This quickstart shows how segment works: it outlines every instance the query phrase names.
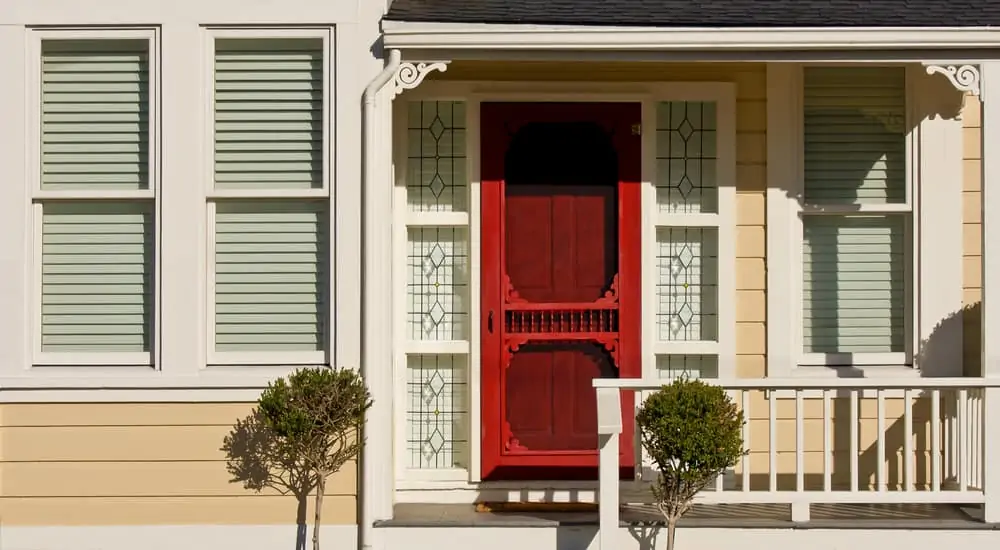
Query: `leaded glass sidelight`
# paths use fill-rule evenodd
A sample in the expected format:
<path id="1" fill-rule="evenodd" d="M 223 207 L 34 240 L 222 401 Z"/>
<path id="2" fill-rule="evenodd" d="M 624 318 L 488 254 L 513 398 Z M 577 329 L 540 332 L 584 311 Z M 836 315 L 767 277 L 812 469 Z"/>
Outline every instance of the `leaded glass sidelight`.
<path id="1" fill-rule="evenodd" d="M 412 102 L 408 106 L 407 153 L 407 201 L 411 211 L 428 212 L 465 212 L 468 206 L 468 190 L 466 174 L 466 127 L 465 104 L 461 102 L 439 101 Z"/>
<path id="2" fill-rule="evenodd" d="M 656 258 L 657 329 L 660 340 L 673 341 L 709 341 L 717 339 L 718 314 L 718 230 L 714 228 L 661 227 L 657 229 Z"/>
<path id="3" fill-rule="evenodd" d="M 718 357 L 714 355 L 662 355 L 656 357 L 656 366 L 658 378 L 670 380 L 680 378 L 696 379 L 705 378 L 718 378 Z"/>
<path id="4" fill-rule="evenodd" d="M 690 102 L 677 101 L 658 104 L 657 111 L 657 131 L 656 148 L 657 176 L 656 183 L 658 211 L 673 213 L 718 213 L 718 186 L 716 178 L 717 162 L 717 131 L 716 106 L 714 102 Z"/>
<path id="5" fill-rule="evenodd" d="M 410 228 L 408 232 L 408 271 L 407 286 L 408 308 L 408 333 L 411 340 L 455 341 L 468 339 L 469 304 L 468 297 L 468 236 L 465 228 L 433 227 Z"/>
<path id="6" fill-rule="evenodd" d="M 407 439 L 406 443 L 408 466 L 412 468 L 424 468 L 441 469 L 467 467 L 467 461 L 464 454 L 467 448 L 467 401 L 466 356 L 454 355 L 410 355 L 407 359 Z"/>

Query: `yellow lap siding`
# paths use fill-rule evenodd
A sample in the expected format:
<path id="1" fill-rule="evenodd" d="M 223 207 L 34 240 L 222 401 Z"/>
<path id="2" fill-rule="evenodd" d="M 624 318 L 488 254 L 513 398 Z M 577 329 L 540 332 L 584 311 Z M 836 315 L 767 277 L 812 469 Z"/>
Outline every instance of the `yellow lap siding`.
<path id="1" fill-rule="evenodd" d="M 252 403 L 182 403 L 160 404 L 125 403 L 117 404 L 11 404 L 0 406 L 0 513 L 5 525 L 126 525 L 155 524 L 294 524 L 298 507 L 294 497 L 280 495 L 270 488 L 258 494 L 230 481 L 221 446 L 234 421 L 250 412 Z M 357 466 L 352 462 L 328 481 L 323 520 L 330 524 L 356 524 Z"/>

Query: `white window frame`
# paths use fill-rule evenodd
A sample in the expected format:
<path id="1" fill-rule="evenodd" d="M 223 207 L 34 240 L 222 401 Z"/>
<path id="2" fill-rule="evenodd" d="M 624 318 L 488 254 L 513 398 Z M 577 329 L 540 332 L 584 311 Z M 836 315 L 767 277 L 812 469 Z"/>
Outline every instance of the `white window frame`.
<path id="1" fill-rule="evenodd" d="M 393 415 L 393 454 L 391 458 L 395 479 L 396 502 L 437 502 L 445 489 L 451 491 L 446 498 L 454 502 L 470 503 L 487 494 L 502 500 L 508 498 L 504 482 L 481 482 L 481 360 L 480 133 L 480 103 L 494 101 L 629 102 L 642 103 L 642 304 L 642 376 L 647 379 L 657 377 L 656 358 L 658 354 L 702 354 L 718 356 L 719 379 L 735 378 L 736 348 L 736 84 L 729 82 L 679 82 L 667 83 L 427 81 L 395 98 L 393 108 L 393 263 L 392 272 L 393 312 L 393 398 L 396 405 Z M 719 244 L 719 296 L 718 341 L 709 342 L 658 342 L 655 309 L 646 304 L 656 304 L 655 267 L 656 226 L 718 227 Z M 415 341 L 408 339 L 406 294 L 408 227 L 467 227 L 469 256 L 470 332 L 468 341 Z M 469 467 L 465 468 L 409 469 L 405 449 L 407 434 L 407 356 L 415 354 L 467 356 Z M 656 204 L 656 111 L 659 103 L 673 101 L 717 102 L 717 130 L 719 209 L 717 214 L 660 214 Z M 413 101 L 460 101 L 466 103 L 468 212 L 409 212 L 405 188 L 407 147 L 407 103 Z M 517 491 L 527 488 L 556 493 L 555 498 L 568 500 L 589 482 L 543 482 L 519 482 Z M 633 482 L 623 482 L 623 487 L 630 487 Z"/>
<path id="2" fill-rule="evenodd" d="M 643 226 L 642 250 L 643 300 L 644 305 L 642 331 L 644 365 L 643 376 L 648 379 L 658 378 L 657 359 L 662 356 L 708 356 L 717 358 L 718 376 L 721 380 L 734 378 L 736 371 L 736 261 L 738 251 L 736 245 L 736 115 L 736 85 L 728 83 L 701 83 L 686 82 L 666 85 L 651 99 L 643 102 L 643 187 L 642 204 Z M 658 268 L 655 251 L 658 246 L 657 233 L 659 228 L 715 228 L 717 239 L 717 339 L 713 341 L 674 341 L 660 340 L 656 309 L 659 299 L 657 294 Z M 716 171 L 717 213 L 680 213 L 660 212 L 657 200 L 657 111 L 660 103 L 677 101 L 716 103 Z"/>
<path id="3" fill-rule="evenodd" d="M 122 29 L 29 29 L 26 50 L 25 111 L 25 182 L 27 189 L 30 229 L 27 233 L 27 249 L 29 253 L 28 293 L 31 342 L 31 367 L 75 367 L 80 366 L 139 367 L 146 371 L 155 366 L 160 355 L 160 264 L 159 257 L 161 232 L 159 190 L 160 159 L 159 155 L 160 117 L 159 77 L 160 71 L 159 32 L 158 27 Z M 42 226 L 42 204 L 45 200 L 67 200 L 134 199 L 153 200 L 154 206 L 153 313 L 149 328 L 153 346 L 149 352 L 103 352 L 95 353 L 43 352 L 41 340 L 42 260 L 41 238 Z M 140 39 L 148 41 L 149 85 L 149 188 L 135 191 L 115 190 L 42 190 L 41 185 L 41 100 L 42 42 L 48 40 L 130 40 Z"/>
<path id="4" fill-rule="evenodd" d="M 881 374 L 920 374 L 922 341 L 932 333 L 937 323 L 961 309 L 962 268 L 961 233 L 962 222 L 961 201 L 961 120 L 924 117 L 921 110 L 935 102 L 926 95 L 937 93 L 920 66 L 906 65 L 906 171 L 905 203 L 872 205 L 822 206 L 823 210 L 833 215 L 853 213 L 910 214 L 906 232 L 905 279 L 905 352 L 888 353 L 840 354 L 808 353 L 803 352 L 803 305 L 802 300 L 803 214 L 818 207 L 804 203 L 804 130 L 803 65 L 770 63 L 768 67 L 768 189 L 767 193 L 768 333 L 768 377 L 805 374 L 838 376 L 838 369 L 880 369 Z M 933 372 L 961 375 L 961 327 L 952 327 L 945 336 L 954 350 L 935 353 Z M 831 63 L 823 66 L 851 66 Z M 931 289 L 920 293 L 920 287 Z"/>
<path id="5" fill-rule="evenodd" d="M 334 29 L 330 27 L 292 28 L 230 28 L 214 27 L 205 29 L 206 42 L 204 63 L 205 103 L 205 134 L 204 193 L 206 208 L 206 273 L 207 281 L 204 302 L 206 306 L 206 363 L 208 367 L 274 366 L 285 365 L 309 366 L 333 364 L 333 325 L 335 318 L 335 261 L 336 255 L 335 232 L 334 186 L 336 165 L 334 161 L 335 139 L 334 65 L 335 61 Z M 305 199 L 326 200 L 329 219 L 327 271 L 329 279 L 325 310 L 323 349 L 318 351 L 281 352 L 219 352 L 215 350 L 215 201 L 234 199 Z M 281 39 L 323 39 L 323 45 L 323 171 L 321 188 L 297 190 L 215 189 L 214 149 L 215 143 L 214 125 L 215 115 L 215 44 L 221 39 L 258 40 Z"/>

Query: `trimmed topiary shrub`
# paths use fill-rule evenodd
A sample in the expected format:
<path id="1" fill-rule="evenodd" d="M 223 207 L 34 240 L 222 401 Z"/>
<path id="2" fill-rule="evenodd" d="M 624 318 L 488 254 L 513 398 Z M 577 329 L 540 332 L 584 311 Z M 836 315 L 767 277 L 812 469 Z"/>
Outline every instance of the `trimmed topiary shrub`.
<path id="1" fill-rule="evenodd" d="M 248 487 L 259 491 L 265 487 L 284 489 L 302 496 L 315 489 L 314 529 L 312 543 L 313 550 L 319 550 L 319 538 L 324 491 L 327 478 L 359 455 L 364 443 L 362 429 L 366 413 L 372 404 L 369 391 L 358 373 L 349 369 L 311 368 L 297 370 L 286 378 L 278 378 L 264 390 L 254 411 L 245 419 L 239 421 L 222 445 L 229 458 L 227 468 Z"/>
<path id="2" fill-rule="evenodd" d="M 694 497 L 727 469 L 733 467 L 746 452 L 743 447 L 742 430 L 744 423 L 743 414 L 721 387 L 707 384 L 698 380 L 678 379 L 649 396 L 642 405 L 636 417 L 642 444 L 659 473 L 652 485 L 652 491 L 657 507 L 664 517 L 667 525 L 667 550 L 674 550 L 676 522 L 692 507 Z"/>

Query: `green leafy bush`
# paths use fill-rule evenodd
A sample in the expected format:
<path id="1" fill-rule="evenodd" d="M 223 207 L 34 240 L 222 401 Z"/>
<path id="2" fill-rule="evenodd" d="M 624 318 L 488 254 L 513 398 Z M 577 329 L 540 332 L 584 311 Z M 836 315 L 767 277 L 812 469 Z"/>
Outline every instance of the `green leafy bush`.
<path id="1" fill-rule="evenodd" d="M 733 467 L 746 452 L 743 447 L 742 430 L 744 423 L 743 414 L 721 387 L 707 384 L 697 380 L 679 379 L 648 396 L 636 416 L 643 446 L 658 471 L 658 477 L 651 487 L 658 508 L 667 522 L 667 550 L 673 550 L 677 520 L 691 508 L 695 496 L 727 469 Z"/>
<path id="2" fill-rule="evenodd" d="M 313 550 L 319 550 L 319 534 L 326 479 L 360 454 L 364 441 L 362 431 L 365 415 L 372 403 L 369 391 L 359 374 L 349 369 L 310 368 L 297 370 L 286 378 L 276 379 L 263 391 L 253 412 L 246 418 L 238 422 L 223 444 L 229 458 L 227 468 L 246 486 L 260 491 L 263 487 L 287 488 L 290 492 L 306 494 L 315 488 L 315 505 Z"/>

